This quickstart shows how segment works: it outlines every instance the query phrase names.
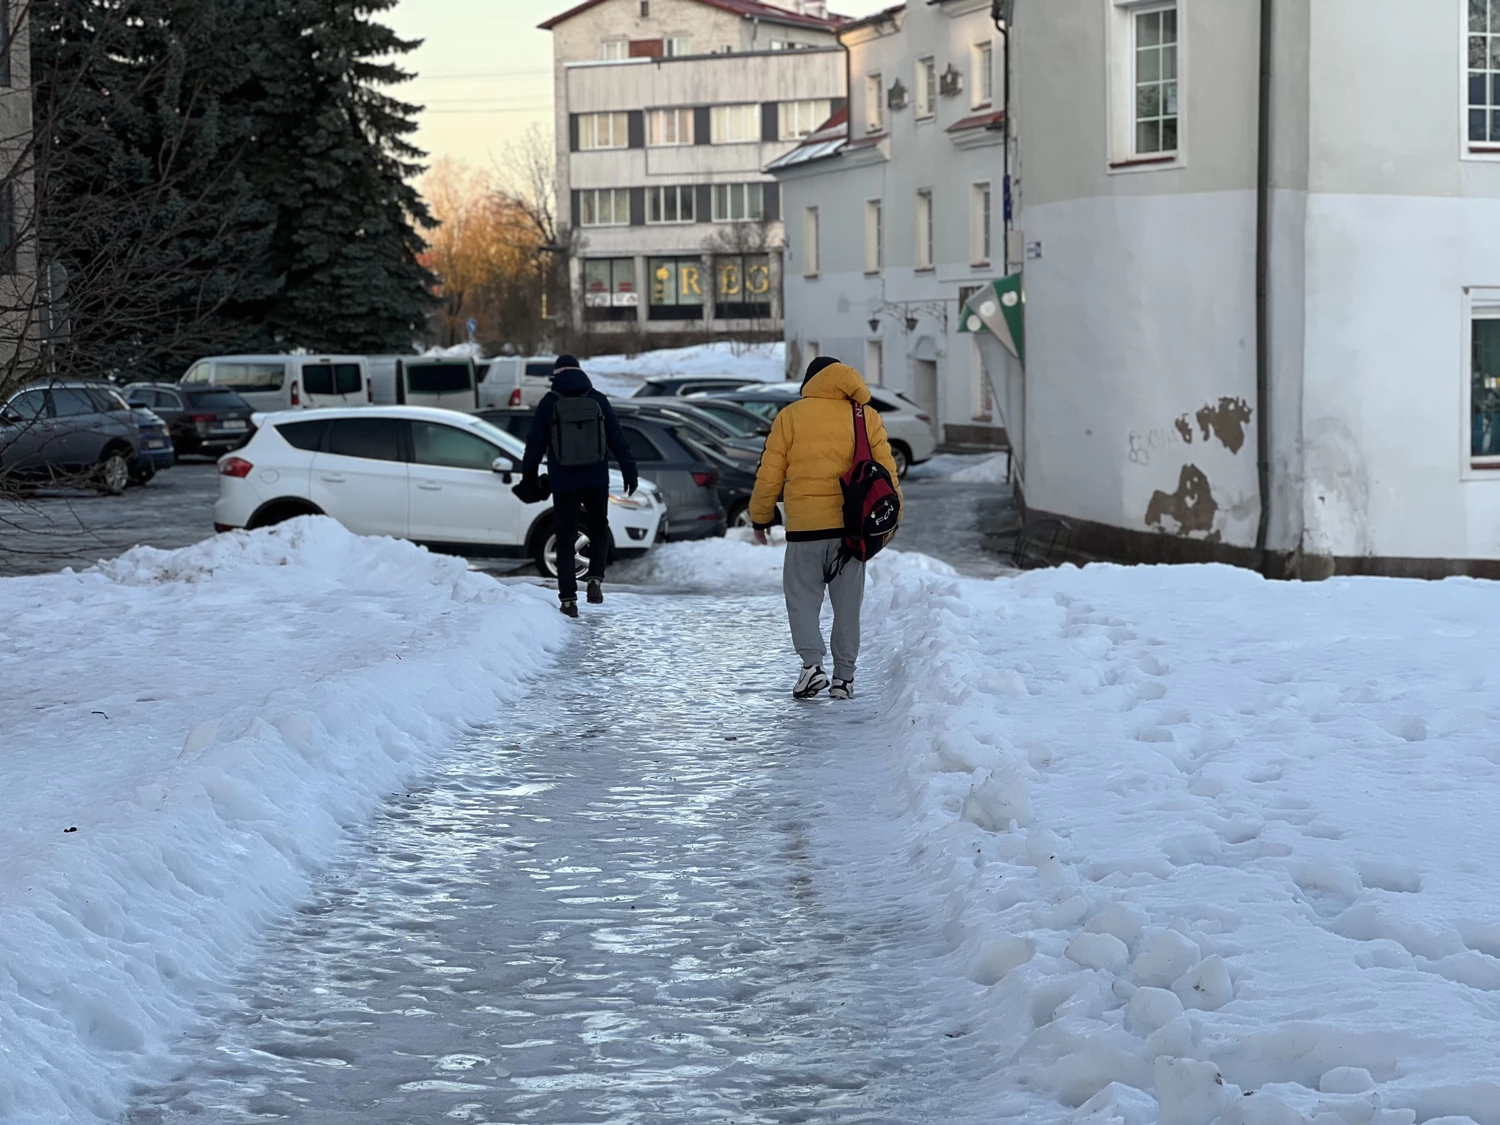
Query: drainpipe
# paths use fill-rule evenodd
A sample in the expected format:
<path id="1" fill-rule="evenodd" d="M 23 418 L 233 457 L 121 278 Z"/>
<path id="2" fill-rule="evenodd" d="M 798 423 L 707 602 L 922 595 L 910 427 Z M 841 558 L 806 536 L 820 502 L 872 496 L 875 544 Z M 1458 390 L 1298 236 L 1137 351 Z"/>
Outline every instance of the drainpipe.
<path id="1" fill-rule="evenodd" d="M 1271 569 L 1267 549 L 1271 496 L 1270 466 L 1271 450 L 1270 412 L 1271 408 L 1270 367 L 1269 292 L 1271 219 L 1271 114 L 1274 0 L 1258 0 L 1260 4 L 1256 245 L 1256 395 L 1257 469 L 1260 506 L 1256 540 L 1257 561 L 1263 575 Z"/>

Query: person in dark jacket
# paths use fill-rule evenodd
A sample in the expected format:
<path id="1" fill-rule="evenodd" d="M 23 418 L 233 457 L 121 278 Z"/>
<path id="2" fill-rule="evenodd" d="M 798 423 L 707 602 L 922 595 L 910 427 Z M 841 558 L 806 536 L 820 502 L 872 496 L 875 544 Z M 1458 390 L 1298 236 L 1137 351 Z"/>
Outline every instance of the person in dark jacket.
<path id="1" fill-rule="evenodd" d="M 633 494 L 638 486 L 638 473 L 629 445 L 608 398 L 594 387 L 574 356 L 562 354 L 555 362 L 551 389 L 540 402 L 529 433 L 522 471 L 524 480 L 534 485 L 545 453 L 554 507 L 560 610 L 570 617 L 578 616 L 575 553 L 579 515 L 582 510 L 590 545 L 587 578 L 587 601 L 597 604 L 603 601 L 602 587 L 610 541 L 608 520 L 609 466 L 606 458 L 584 466 L 560 464 L 552 443 L 553 421 L 559 399 L 589 397 L 599 405 L 607 448 L 621 469 L 627 494 Z"/>

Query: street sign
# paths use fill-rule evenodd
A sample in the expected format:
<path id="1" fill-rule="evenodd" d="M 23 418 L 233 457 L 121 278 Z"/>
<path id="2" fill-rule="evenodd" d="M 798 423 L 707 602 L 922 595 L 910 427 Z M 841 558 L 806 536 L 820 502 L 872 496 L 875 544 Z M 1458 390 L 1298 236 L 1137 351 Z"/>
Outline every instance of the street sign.
<path id="1" fill-rule="evenodd" d="M 477 320 L 471 316 L 467 321 L 467 329 L 468 333 L 471 337 L 477 332 Z"/>

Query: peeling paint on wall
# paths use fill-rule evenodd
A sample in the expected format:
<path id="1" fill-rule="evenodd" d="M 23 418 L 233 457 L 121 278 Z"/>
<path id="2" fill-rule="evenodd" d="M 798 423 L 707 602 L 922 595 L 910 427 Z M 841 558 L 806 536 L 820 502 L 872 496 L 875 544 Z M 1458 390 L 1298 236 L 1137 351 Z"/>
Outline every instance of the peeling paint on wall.
<path id="1" fill-rule="evenodd" d="M 1145 523 L 1185 537 L 1197 533 L 1211 533 L 1219 506 L 1213 497 L 1208 477 L 1195 465 L 1189 464 L 1182 467 L 1177 490 L 1173 493 L 1155 491 L 1148 506 L 1145 517 Z M 1171 520 L 1176 526 L 1168 526 L 1166 520 Z"/>
<path id="2" fill-rule="evenodd" d="M 1175 420 L 1174 425 L 1180 435 L 1185 443 L 1191 444 L 1193 440 L 1193 434 L 1192 425 L 1189 416 L 1185 414 Z"/>
<path id="3" fill-rule="evenodd" d="M 1252 411 L 1244 399 L 1221 397 L 1216 406 L 1206 405 L 1197 412 L 1196 417 L 1205 442 L 1213 435 L 1232 453 L 1238 453 L 1245 443 L 1245 429 L 1252 417 Z"/>

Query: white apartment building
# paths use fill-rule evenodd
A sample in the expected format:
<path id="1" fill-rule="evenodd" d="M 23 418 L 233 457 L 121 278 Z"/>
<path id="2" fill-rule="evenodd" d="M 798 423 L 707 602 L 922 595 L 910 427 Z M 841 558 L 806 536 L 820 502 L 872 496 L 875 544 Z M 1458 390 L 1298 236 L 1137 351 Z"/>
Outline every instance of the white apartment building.
<path id="1" fill-rule="evenodd" d="M 1311 578 L 1336 573 L 1500 575 L 1500 5 L 1458 0 L 1033 0 L 1014 0 L 1015 110 L 1026 121 L 1019 152 L 1026 303 L 1024 504 L 1029 516 L 1059 514 L 1075 525 L 1075 538 L 1113 555 L 1165 560 L 1218 558 Z M 1269 20 L 1267 81 L 1260 81 L 1261 13 Z"/>
<path id="2" fill-rule="evenodd" d="M 554 33 L 559 211 L 571 243 L 577 326 L 585 335 L 639 333 L 663 344 L 721 334 L 781 338 L 782 210 L 778 184 L 763 168 L 796 146 L 842 104 L 845 84 L 844 59 L 822 0 L 589 0 L 540 25 Z"/>
<path id="3" fill-rule="evenodd" d="M 974 336 L 961 328 L 960 305 L 969 294 L 1007 272 L 1004 213 L 1006 149 L 1004 37 L 992 15 L 990 0 L 915 0 L 841 27 L 838 36 L 848 56 L 851 91 L 848 107 L 799 148 L 768 166 L 780 182 L 788 235 L 785 289 L 789 366 L 818 354 L 832 355 L 860 369 L 869 381 L 906 394 L 932 417 L 940 439 L 966 444 L 1001 445 L 1006 441 L 994 394 Z"/>

